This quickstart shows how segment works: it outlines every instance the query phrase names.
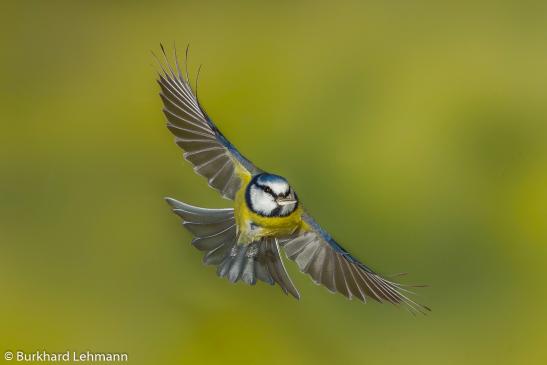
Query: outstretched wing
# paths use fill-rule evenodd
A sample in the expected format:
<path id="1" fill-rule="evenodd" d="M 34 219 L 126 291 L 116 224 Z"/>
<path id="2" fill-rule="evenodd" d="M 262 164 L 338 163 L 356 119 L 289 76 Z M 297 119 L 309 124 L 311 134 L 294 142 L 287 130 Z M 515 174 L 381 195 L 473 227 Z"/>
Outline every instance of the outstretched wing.
<path id="1" fill-rule="evenodd" d="M 304 213 L 303 218 L 306 224 L 305 229 L 299 235 L 284 242 L 283 247 L 288 257 L 296 262 L 300 270 L 310 275 L 315 283 L 323 285 L 331 291 L 340 293 L 350 299 L 354 296 L 366 303 L 367 297 L 374 299 L 379 302 L 389 302 L 393 304 L 403 304 L 413 313 L 419 312 L 424 313 L 428 308 L 409 299 L 405 293 L 412 293 L 400 284 L 387 280 L 360 262 L 342 247 L 308 215 Z"/>
<path id="2" fill-rule="evenodd" d="M 160 72 L 158 82 L 161 89 L 160 96 L 164 105 L 163 111 L 167 120 L 167 127 L 174 134 L 176 144 L 184 150 L 184 158 L 193 164 L 196 172 L 208 179 L 208 184 L 220 192 L 223 197 L 234 199 L 236 193 L 240 187 L 243 178 L 249 178 L 260 171 L 231 144 L 218 129 L 202 108 L 189 83 L 188 76 L 183 77 L 175 50 L 175 63 L 174 68 L 169 62 L 164 47 L 161 46 L 165 64 L 159 60 L 162 72 Z"/>

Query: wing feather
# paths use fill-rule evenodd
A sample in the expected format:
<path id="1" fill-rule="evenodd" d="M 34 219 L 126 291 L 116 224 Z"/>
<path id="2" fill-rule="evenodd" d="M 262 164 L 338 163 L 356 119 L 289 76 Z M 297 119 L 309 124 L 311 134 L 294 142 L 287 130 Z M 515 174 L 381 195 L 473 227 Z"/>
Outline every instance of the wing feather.
<path id="1" fill-rule="evenodd" d="M 379 302 L 385 302 L 402 305 L 412 313 L 424 313 L 430 309 L 411 300 L 405 293 L 409 292 L 400 284 L 387 280 L 359 261 L 341 246 L 308 215 L 304 213 L 303 218 L 307 227 L 294 237 L 284 242 L 283 247 L 288 258 L 294 260 L 301 271 L 309 274 L 314 282 L 323 285 L 332 292 L 338 292 L 350 299 L 356 298 L 364 302 L 371 298 Z"/>
<path id="2" fill-rule="evenodd" d="M 261 241 L 259 259 L 268 272 L 268 276 L 276 283 L 279 285 L 285 294 L 290 294 L 297 299 L 300 299 L 300 294 L 289 277 L 279 253 L 278 241 L 275 239 L 268 238 Z M 261 273 L 263 276 L 265 273 Z"/>
<path id="3" fill-rule="evenodd" d="M 184 158 L 194 165 L 194 171 L 207 179 L 210 186 L 220 192 L 222 196 L 233 200 L 242 183 L 242 176 L 248 179 L 261 171 L 242 155 L 223 135 L 202 108 L 190 85 L 188 77 L 183 77 L 175 51 L 175 66 L 173 67 L 168 59 L 165 49 L 161 45 L 164 61 L 157 60 L 161 69 L 157 80 L 160 87 L 160 96 L 163 103 L 163 111 L 167 121 L 167 127 L 175 137 L 176 144 L 185 151 Z"/>
<path id="4" fill-rule="evenodd" d="M 336 292 L 336 288 L 333 275 L 334 271 L 335 261 L 335 254 L 330 248 L 326 247 L 327 252 L 321 275 L 321 282 L 328 290 L 332 292 Z"/>

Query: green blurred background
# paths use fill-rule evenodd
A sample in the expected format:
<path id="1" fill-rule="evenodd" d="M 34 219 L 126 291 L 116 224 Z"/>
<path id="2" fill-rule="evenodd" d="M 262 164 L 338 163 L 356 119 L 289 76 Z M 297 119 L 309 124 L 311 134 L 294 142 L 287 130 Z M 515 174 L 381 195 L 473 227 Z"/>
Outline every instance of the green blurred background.
<path id="1" fill-rule="evenodd" d="M 2 1 L 0 14 L 0 251 L 0 350 L 127 352 L 133 364 L 546 364 L 547 358 L 547 8 L 546 2 L 475 2 L 441 5 L 437 2 L 273 2 L 37 1 Z M 218 279 L 212 268 L 202 266 L 200 253 L 189 245 L 190 237 L 162 199 L 167 195 L 204 207 L 229 207 L 185 162 L 164 125 L 151 50 L 158 51 L 160 41 L 183 49 L 190 42 L 190 73 L 201 63 L 200 100 L 228 138 L 261 168 L 287 176 L 312 215 L 347 248 L 382 273 L 410 272 L 406 282 L 428 283 L 431 287 L 419 290 L 418 301 L 433 307 L 431 315 L 414 317 L 392 306 L 348 301 L 317 286 L 287 263 L 304 299 L 298 302 L 263 283 L 252 288 Z"/>

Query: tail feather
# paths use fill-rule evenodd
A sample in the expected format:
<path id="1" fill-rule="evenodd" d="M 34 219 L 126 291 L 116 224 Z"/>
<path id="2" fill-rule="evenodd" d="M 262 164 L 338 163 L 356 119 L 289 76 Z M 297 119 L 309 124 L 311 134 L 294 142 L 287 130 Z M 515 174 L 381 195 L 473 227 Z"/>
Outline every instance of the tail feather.
<path id="1" fill-rule="evenodd" d="M 300 299 L 300 294 L 292 282 L 285 268 L 279 252 L 279 245 L 277 239 L 264 239 L 261 246 L 263 254 L 261 257 L 264 261 L 266 268 L 273 279 L 281 288 L 285 294 L 290 294 L 297 299 Z"/>
<path id="2" fill-rule="evenodd" d="M 226 277 L 229 281 L 234 283 L 240 280 L 250 285 L 254 285 L 258 279 L 271 285 L 278 284 L 285 294 L 290 294 L 299 299 L 299 294 L 288 275 L 286 271 L 279 253 L 278 242 L 274 239 L 265 239 L 245 245 L 237 245 L 237 232 L 233 209 L 209 209 L 192 206 L 174 199 L 166 198 L 167 203 L 172 207 L 174 212 L 183 219 L 183 224 L 194 236 L 192 243 L 196 248 L 205 253 L 203 259 L 204 264 L 217 266 L 217 274 L 221 277 Z"/>
<path id="3" fill-rule="evenodd" d="M 229 269 L 227 275 L 228 280 L 234 283 L 238 281 L 243 271 L 244 264 L 246 263 L 246 258 L 245 256 L 248 246 L 237 246 L 239 249 L 236 256 L 234 257 Z"/>
<path id="4" fill-rule="evenodd" d="M 241 279 L 246 283 L 250 285 L 254 285 L 257 279 L 261 280 L 258 274 L 262 266 L 260 263 L 256 262 L 256 258 L 259 252 L 259 248 L 258 243 L 255 242 L 248 245 L 247 249 L 245 254 L 246 258 L 241 274 Z M 274 284 L 267 281 L 263 280 L 270 284 Z"/>
<path id="5" fill-rule="evenodd" d="M 254 268 L 255 270 L 254 274 L 257 279 L 265 282 L 271 285 L 274 285 L 275 283 L 274 279 L 273 279 L 268 270 L 265 264 L 263 264 L 257 263 Z"/>
<path id="6" fill-rule="evenodd" d="M 220 263 L 217 268 L 217 275 L 221 277 L 226 277 L 228 273 L 233 262 L 234 256 L 232 252 L 229 253 L 231 254 L 225 255 L 225 256 Z"/>
<path id="7" fill-rule="evenodd" d="M 253 257 L 249 257 L 245 262 L 241 274 L 241 279 L 244 282 L 249 285 L 254 285 L 256 282 L 257 276 L 255 272 L 258 265 L 255 265 L 255 258 Z"/>
<path id="8" fill-rule="evenodd" d="M 256 282 L 255 273 L 255 258 L 257 250 L 253 248 L 257 243 L 253 243 L 249 245 L 238 245 L 234 246 L 229 254 L 224 259 L 218 268 L 217 273 L 220 277 L 226 277 L 230 282 L 234 283 L 241 279 L 246 283 L 253 286 Z"/>

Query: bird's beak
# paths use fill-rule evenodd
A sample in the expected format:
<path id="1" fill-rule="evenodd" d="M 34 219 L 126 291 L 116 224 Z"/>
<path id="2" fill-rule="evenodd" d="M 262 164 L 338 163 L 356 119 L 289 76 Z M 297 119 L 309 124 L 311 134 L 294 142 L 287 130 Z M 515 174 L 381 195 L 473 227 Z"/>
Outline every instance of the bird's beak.
<path id="1" fill-rule="evenodd" d="M 297 202 L 297 200 L 293 198 L 289 198 L 290 197 L 286 198 L 277 198 L 276 201 L 278 205 L 283 206 L 293 204 Z"/>

